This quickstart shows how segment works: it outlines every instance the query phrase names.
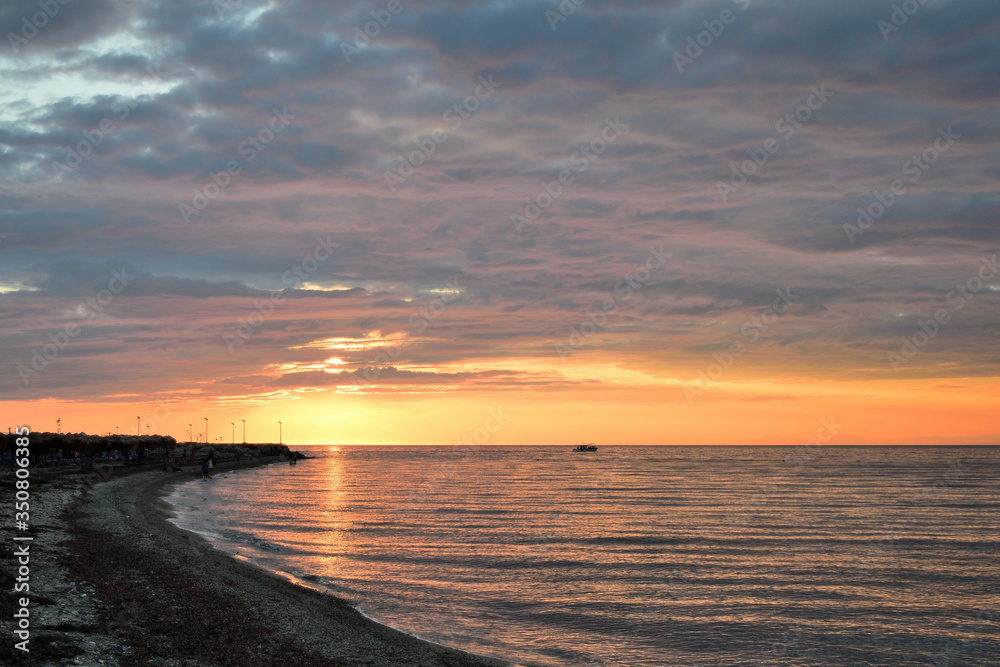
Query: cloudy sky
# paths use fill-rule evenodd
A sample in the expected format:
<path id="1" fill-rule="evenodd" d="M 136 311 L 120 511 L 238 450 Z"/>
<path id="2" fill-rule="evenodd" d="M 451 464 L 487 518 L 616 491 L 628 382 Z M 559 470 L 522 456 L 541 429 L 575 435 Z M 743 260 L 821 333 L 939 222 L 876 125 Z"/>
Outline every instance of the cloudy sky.
<path id="1" fill-rule="evenodd" d="M 0 8 L 0 360 L 2 409 L 10 426 L 97 432 L 142 428 L 186 438 L 189 430 L 227 440 L 248 421 L 248 441 L 276 441 L 278 419 L 291 442 L 567 444 L 584 439 L 623 444 L 973 441 L 996 433 L 1000 318 L 997 209 L 1000 202 L 1000 4 L 978 0 L 780 2 L 776 0 L 572 2 L 152 0 L 12 0 Z"/>

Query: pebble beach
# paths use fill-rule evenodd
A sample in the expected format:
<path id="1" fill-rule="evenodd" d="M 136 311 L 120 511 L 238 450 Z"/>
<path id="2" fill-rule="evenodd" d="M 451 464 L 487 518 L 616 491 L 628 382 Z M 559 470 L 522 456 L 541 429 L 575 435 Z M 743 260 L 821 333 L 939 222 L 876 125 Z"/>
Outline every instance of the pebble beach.
<path id="1" fill-rule="evenodd" d="M 179 473 L 168 473 L 153 465 L 104 468 L 102 472 L 84 469 L 32 470 L 31 615 L 30 654 L 17 650 L 7 641 L 0 654 L 7 663 L 40 665 L 160 665 L 167 667 L 270 665 L 310 666 L 345 665 L 495 666 L 508 663 L 433 644 L 371 621 L 355 610 L 349 601 L 294 585 L 279 577 L 216 550 L 200 538 L 169 523 L 170 509 L 161 497 L 176 484 L 201 477 L 200 469 L 192 464 Z M 11 592 L 17 567 L 10 549 L 6 554 L 4 589 Z M 216 478 L 204 483 L 225 484 L 220 476 L 238 465 L 223 458 L 216 465 Z M 280 455 L 239 464 L 243 468 L 288 460 Z M 5 485 L 13 486 L 13 475 L 4 471 Z M 9 541 L 11 527 L 3 527 Z"/>

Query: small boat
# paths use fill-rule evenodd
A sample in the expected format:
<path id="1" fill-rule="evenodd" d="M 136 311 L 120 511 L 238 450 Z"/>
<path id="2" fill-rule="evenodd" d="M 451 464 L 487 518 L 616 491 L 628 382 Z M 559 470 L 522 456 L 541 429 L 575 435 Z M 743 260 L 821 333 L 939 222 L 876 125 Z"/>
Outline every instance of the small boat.
<path id="1" fill-rule="evenodd" d="M 592 443 L 584 443 L 574 447 L 572 451 L 577 452 L 592 452 L 597 451 L 598 448 Z"/>

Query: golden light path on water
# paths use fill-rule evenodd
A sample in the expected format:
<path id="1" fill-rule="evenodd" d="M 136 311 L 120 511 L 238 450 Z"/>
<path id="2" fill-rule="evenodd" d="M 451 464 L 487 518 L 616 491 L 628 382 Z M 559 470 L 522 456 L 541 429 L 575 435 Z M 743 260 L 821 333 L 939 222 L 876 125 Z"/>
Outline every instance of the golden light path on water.
<path id="1" fill-rule="evenodd" d="M 428 639 L 531 665 L 777 665 L 936 664 L 988 665 L 1000 651 L 1000 511 L 1000 448 L 602 448 L 594 454 L 573 454 L 566 448 L 443 448 L 341 447 L 314 450 L 322 458 L 248 471 L 179 487 L 173 497 L 180 525 L 211 535 L 218 546 L 300 582 L 347 598 L 375 618 Z"/>

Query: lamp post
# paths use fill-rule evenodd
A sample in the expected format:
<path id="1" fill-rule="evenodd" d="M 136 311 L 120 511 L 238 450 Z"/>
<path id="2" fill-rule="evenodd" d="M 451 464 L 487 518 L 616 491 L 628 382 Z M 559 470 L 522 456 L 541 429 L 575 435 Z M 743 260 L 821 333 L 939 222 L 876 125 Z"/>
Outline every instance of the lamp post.
<path id="1" fill-rule="evenodd" d="M 208 443 L 208 418 L 204 418 L 205 423 L 206 421 L 205 436 L 205 440 L 206 446 Z"/>
<path id="2" fill-rule="evenodd" d="M 283 444 L 282 443 L 282 423 L 279 419 L 278 424 L 279 422 L 279 445 Z"/>
<path id="3" fill-rule="evenodd" d="M 245 432 L 246 426 L 246 420 L 242 418 L 243 428 L 243 444 L 246 444 L 246 430 Z"/>
<path id="4" fill-rule="evenodd" d="M 232 429 L 232 443 L 234 446 L 235 442 L 235 423 L 231 423 Z"/>
<path id="5" fill-rule="evenodd" d="M 137 415 L 137 436 L 141 436 L 141 424 L 140 426 L 141 417 Z"/>
<path id="6" fill-rule="evenodd" d="M 116 435 L 120 435 L 119 428 L 116 424 Z"/>
<path id="7" fill-rule="evenodd" d="M 189 442 L 193 442 L 193 427 L 191 423 L 189 423 Z"/>

